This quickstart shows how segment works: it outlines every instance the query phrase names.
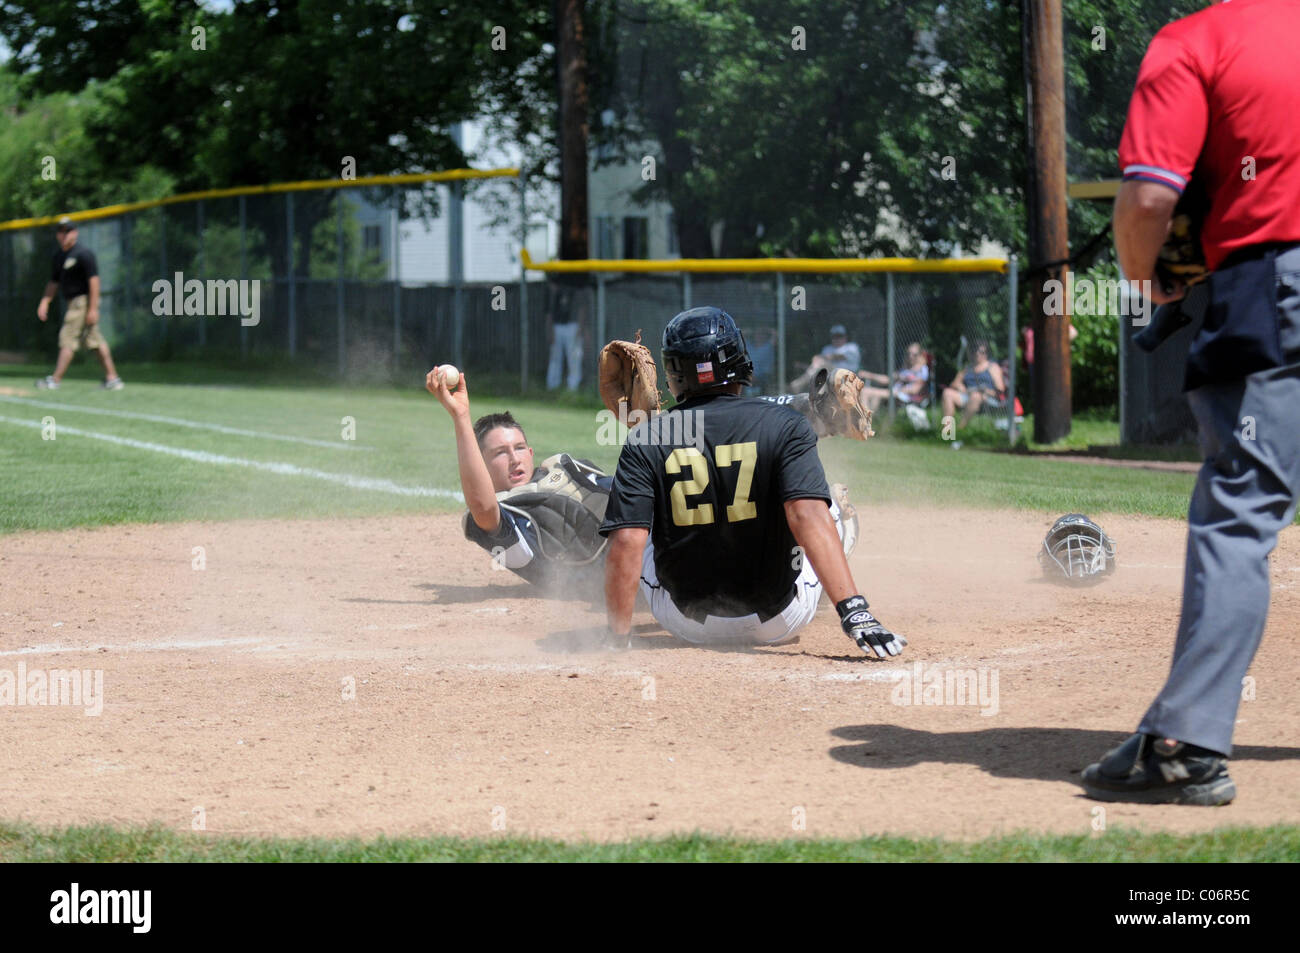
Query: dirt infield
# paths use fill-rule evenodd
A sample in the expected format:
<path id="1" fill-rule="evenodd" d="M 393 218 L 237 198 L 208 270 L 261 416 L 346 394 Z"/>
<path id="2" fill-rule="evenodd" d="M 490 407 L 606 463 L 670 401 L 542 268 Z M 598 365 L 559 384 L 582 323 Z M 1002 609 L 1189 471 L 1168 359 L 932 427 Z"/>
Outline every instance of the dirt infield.
<path id="1" fill-rule="evenodd" d="M 601 615 L 584 601 L 543 600 L 462 540 L 456 516 L 141 526 L 0 536 L 0 670 L 101 669 L 103 713 L 36 705 L 0 708 L 0 814 L 40 824 L 157 822 L 185 830 L 200 816 L 207 831 L 296 835 L 435 833 L 487 836 L 495 831 L 598 840 L 699 830 L 773 838 L 879 833 L 973 837 L 1019 830 L 1086 834 L 1095 808 L 1073 783 L 1080 768 L 1129 732 L 1166 671 L 1180 593 L 1183 526 L 1174 521 L 1096 516 L 1119 543 L 1119 572 L 1098 589 L 1070 590 L 1042 582 L 1033 555 L 1051 520 L 1035 513 L 896 509 L 866 511 L 854 571 L 881 618 L 912 640 L 902 662 L 868 662 L 841 633 L 828 607 L 793 646 L 725 652 L 680 646 L 638 611 L 636 649 L 616 656 L 584 650 Z M 1300 535 L 1291 530 L 1274 556 L 1274 614 L 1254 668 L 1255 698 L 1242 704 L 1233 771 L 1241 797 L 1223 810 L 1107 805 L 1107 824 L 1182 831 L 1300 820 L 1300 645 Z M 913 684 L 915 663 L 971 672 L 976 704 L 896 704 Z"/>

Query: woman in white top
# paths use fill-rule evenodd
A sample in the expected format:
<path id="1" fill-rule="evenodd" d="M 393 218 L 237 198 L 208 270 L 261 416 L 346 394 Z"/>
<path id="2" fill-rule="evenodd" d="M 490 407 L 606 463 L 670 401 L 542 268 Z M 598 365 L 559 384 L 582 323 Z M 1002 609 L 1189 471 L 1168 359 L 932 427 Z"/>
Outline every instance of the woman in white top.
<path id="1" fill-rule="evenodd" d="M 895 372 L 892 387 L 895 400 L 904 406 L 921 403 L 927 398 L 929 390 L 929 368 L 926 354 L 919 343 L 914 342 L 908 345 L 906 353 L 907 367 Z M 873 413 L 889 395 L 891 382 L 889 376 L 860 370 L 857 375 L 869 383 L 881 385 L 864 387 L 861 394 Z"/>

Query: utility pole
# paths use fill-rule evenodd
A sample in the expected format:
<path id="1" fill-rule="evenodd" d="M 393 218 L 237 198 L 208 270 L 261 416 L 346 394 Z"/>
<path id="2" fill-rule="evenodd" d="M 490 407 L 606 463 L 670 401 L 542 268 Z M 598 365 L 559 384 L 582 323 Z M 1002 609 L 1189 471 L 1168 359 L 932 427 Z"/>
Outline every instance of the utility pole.
<path id="1" fill-rule="evenodd" d="M 1062 261 L 1069 257 L 1068 241 L 1063 31 L 1061 0 L 1022 0 L 1022 44 L 1026 85 L 1026 110 L 1029 182 L 1026 191 L 1028 218 L 1028 256 L 1031 270 L 1045 262 Z M 1045 314 L 1046 281 L 1054 278 L 1066 283 L 1068 266 L 1062 265 L 1034 273 L 1030 281 L 1035 360 L 1033 369 L 1034 441 L 1052 444 L 1068 435 L 1071 428 L 1071 374 L 1069 338 L 1070 304 L 1068 295 L 1057 296 L 1066 303 L 1059 314 Z"/>

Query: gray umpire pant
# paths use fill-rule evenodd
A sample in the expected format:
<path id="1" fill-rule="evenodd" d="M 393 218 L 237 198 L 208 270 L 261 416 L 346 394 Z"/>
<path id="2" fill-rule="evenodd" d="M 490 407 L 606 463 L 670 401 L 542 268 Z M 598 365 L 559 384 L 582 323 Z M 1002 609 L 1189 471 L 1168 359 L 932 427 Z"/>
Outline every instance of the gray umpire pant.
<path id="1" fill-rule="evenodd" d="M 1293 521 L 1300 487 L 1300 249 L 1291 249 L 1276 258 L 1280 342 L 1287 365 L 1253 374 L 1238 382 L 1201 387 L 1187 395 L 1198 425 L 1204 461 L 1190 504 L 1182 610 L 1169 679 L 1139 724 L 1139 732 L 1172 738 L 1229 755 L 1243 680 L 1262 637 L 1270 601 L 1269 555 L 1276 545 L 1278 532 Z M 1272 691 L 1290 692 L 1293 686 L 1274 685 Z"/>

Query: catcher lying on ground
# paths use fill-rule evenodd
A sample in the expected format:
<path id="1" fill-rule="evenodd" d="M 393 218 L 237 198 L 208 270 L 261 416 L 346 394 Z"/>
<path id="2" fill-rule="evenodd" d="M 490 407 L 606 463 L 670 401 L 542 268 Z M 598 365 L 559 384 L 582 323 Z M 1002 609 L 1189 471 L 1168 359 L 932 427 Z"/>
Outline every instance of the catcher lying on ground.
<path id="1" fill-rule="evenodd" d="M 567 592 L 585 596 L 598 594 L 603 583 L 605 540 L 599 533 L 613 478 L 589 462 L 561 452 L 536 463 L 522 426 L 508 412 L 485 415 L 472 422 L 465 376 L 449 391 L 436 368 L 426 376 L 426 387 L 451 415 L 455 433 L 461 487 L 468 509 L 462 520 L 465 537 L 490 553 L 494 564 L 542 587 L 563 584 Z M 761 400 L 794 408 L 808 418 L 817 436 L 844 435 L 863 441 L 872 436 L 871 415 L 859 401 L 863 382 L 850 372 L 821 372 L 807 394 L 765 397 Z M 600 391 L 609 410 L 631 424 L 659 412 L 657 369 L 648 349 L 636 342 L 614 341 L 600 352 Z M 837 508 L 843 510 L 841 533 L 847 553 L 857 540 L 857 520 L 843 488 L 836 486 Z"/>

